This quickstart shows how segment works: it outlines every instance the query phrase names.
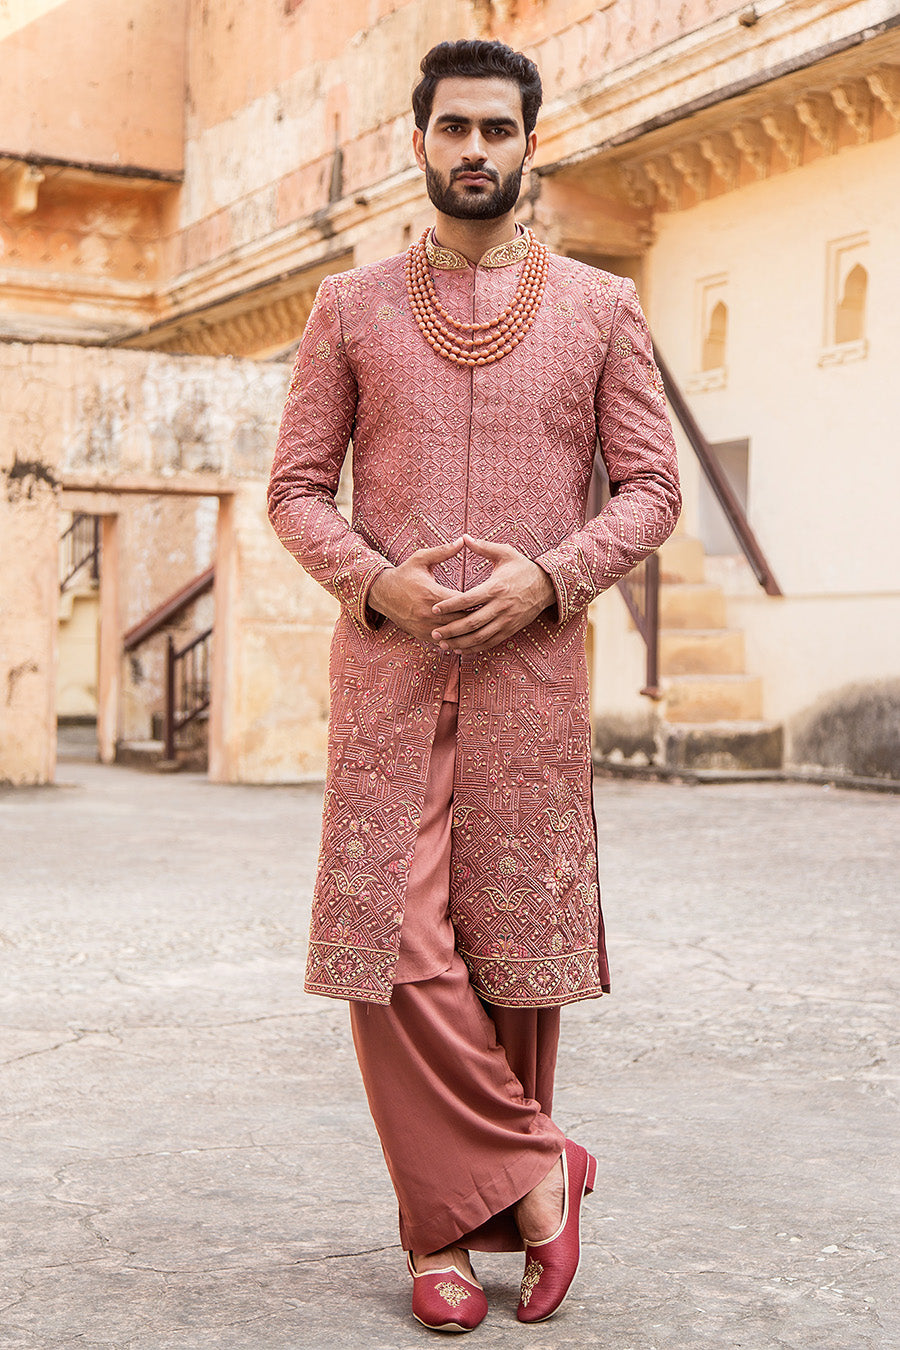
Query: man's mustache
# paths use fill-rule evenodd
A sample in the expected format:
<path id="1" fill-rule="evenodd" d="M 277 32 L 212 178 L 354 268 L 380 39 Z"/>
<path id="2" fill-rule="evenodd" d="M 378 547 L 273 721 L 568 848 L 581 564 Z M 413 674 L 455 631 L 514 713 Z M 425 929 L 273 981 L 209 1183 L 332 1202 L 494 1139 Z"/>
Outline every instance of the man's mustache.
<path id="1" fill-rule="evenodd" d="M 482 175 L 488 178 L 499 186 L 500 180 L 500 176 L 497 171 L 484 166 L 475 168 L 464 166 L 451 171 L 450 179 L 451 183 L 460 176 L 474 174 Z"/>

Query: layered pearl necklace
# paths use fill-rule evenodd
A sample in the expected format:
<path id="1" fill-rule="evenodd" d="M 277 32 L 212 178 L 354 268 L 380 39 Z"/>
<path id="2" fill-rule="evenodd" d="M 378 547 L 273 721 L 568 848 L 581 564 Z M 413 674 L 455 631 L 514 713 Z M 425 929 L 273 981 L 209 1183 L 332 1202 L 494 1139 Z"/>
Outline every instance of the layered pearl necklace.
<path id="1" fill-rule="evenodd" d="M 425 339 L 438 354 L 459 365 L 472 367 L 490 364 L 507 355 L 524 337 L 533 325 L 544 294 L 548 268 L 548 252 L 545 246 L 528 230 L 529 248 L 513 300 L 498 317 L 485 323 L 461 322 L 450 315 L 438 300 L 431 274 L 426 249 L 426 241 L 430 232 L 426 230 L 420 239 L 408 249 L 406 257 L 406 287 L 410 305 L 417 324 Z"/>

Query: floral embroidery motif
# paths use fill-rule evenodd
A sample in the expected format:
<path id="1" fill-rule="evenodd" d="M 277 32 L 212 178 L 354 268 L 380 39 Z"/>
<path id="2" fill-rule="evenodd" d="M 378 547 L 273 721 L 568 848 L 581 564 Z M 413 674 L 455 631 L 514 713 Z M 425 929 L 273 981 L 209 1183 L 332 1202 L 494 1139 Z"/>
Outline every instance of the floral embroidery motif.
<path id="1" fill-rule="evenodd" d="M 455 1308 L 461 1303 L 470 1297 L 469 1293 L 461 1286 L 453 1282 L 442 1282 L 436 1286 L 436 1290 L 448 1305 Z"/>
<path id="2" fill-rule="evenodd" d="M 397 313 L 396 309 L 391 304 L 384 304 L 379 307 L 376 316 L 379 322 L 386 323 L 395 318 Z"/>
<path id="3" fill-rule="evenodd" d="M 527 1307 L 533 1292 L 543 1273 L 543 1267 L 541 1263 L 533 1259 L 528 1262 L 522 1282 L 520 1296 L 523 1307 Z"/>
<path id="4" fill-rule="evenodd" d="M 321 339 L 316 346 L 316 355 L 318 359 L 327 359 L 331 354 L 332 349 L 331 344 L 327 339 Z"/>

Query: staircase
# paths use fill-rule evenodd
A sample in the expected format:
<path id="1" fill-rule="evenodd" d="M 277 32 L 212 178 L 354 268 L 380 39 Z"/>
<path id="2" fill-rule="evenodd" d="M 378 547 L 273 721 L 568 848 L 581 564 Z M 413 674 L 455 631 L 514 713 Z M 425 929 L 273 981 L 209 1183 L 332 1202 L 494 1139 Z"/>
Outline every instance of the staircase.
<path id="1" fill-rule="evenodd" d="M 659 766 L 671 770 L 733 772 L 780 770 L 783 759 L 783 727 L 763 719 L 763 693 L 761 677 L 746 673 L 743 631 L 727 627 L 725 594 L 720 586 L 705 581 L 705 554 L 699 540 L 678 533 L 660 549 L 659 672 L 662 695 L 657 732 Z"/>

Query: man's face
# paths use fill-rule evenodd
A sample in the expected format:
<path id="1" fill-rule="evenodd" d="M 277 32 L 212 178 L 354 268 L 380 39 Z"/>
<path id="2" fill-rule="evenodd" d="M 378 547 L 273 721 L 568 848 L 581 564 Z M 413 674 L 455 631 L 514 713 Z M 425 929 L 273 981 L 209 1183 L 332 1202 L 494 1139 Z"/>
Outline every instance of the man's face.
<path id="1" fill-rule="evenodd" d="M 522 117 L 521 93 L 517 82 L 501 78 L 476 78 L 454 77 L 440 80 L 436 88 L 431 115 L 424 135 L 417 127 L 414 133 L 414 149 L 419 167 L 425 171 L 427 191 L 433 204 L 443 214 L 462 219 L 494 219 L 514 209 L 519 193 L 523 168 L 531 165 L 536 145 L 534 132 L 526 138 Z"/>

